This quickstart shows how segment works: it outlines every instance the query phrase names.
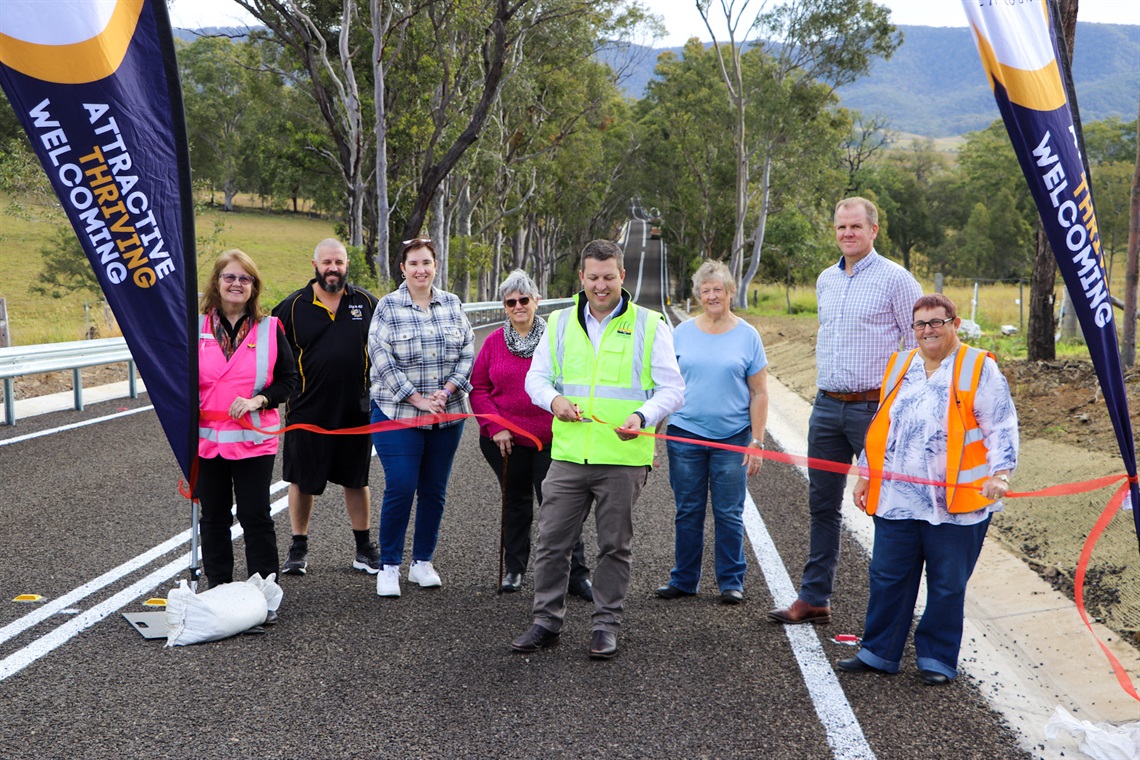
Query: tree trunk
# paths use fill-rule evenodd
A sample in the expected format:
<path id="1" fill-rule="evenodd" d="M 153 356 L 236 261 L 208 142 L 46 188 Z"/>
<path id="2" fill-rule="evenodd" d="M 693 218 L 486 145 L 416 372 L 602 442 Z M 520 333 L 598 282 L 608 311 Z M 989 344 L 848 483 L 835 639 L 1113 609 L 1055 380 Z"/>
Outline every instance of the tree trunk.
<path id="1" fill-rule="evenodd" d="M 443 290 L 449 290 L 447 238 L 447 217 L 446 208 L 447 182 L 446 177 L 440 184 L 431 204 L 431 217 L 429 221 L 430 236 L 435 244 L 437 260 L 437 270 L 434 285 Z"/>
<path id="2" fill-rule="evenodd" d="M 1140 283 L 1140 117 L 1138 117 L 1137 128 L 1137 153 L 1130 198 L 1130 218 L 1123 319 L 1123 333 L 1122 360 L 1125 367 L 1131 367 L 1135 365 L 1136 344 L 1137 290 Z"/>
<path id="3" fill-rule="evenodd" d="M 227 212 L 234 212 L 233 201 L 237 191 L 234 178 L 232 176 L 226 178 L 223 191 L 224 193 L 224 201 L 223 210 Z"/>
<path id="4" fill-rule="evenodd" d="M 1056 275 L 1056 261 L 1045 234 L 1042 222 L 1038 218 L 1036 252 L 1031 280 L 1030 315 L 1027 337 L 1027 353 L 1029 361 L 1054 360 L 1056 355 L 1054 337 L 1056 329 L 1053 312 L 1053 297 Z M 1072 60 L 1073 49 L 1079 0 L 1058 0 L 1058 6 L 1062 21 L 1061 28 L 1069 60 Z"/>
<path id="5" fill-rule="evenodd" d="M 378 281 L 383 283 L 391 280 L 390 254 L 390 214 L 388 178 L 386 107 L 386 69 L 383 59 L 384 37 L 394 13 L 394 4 L 386 2 L 382 5 L 380 0 L 370 0 L 373 43 L 374 98 L 375 102 L 376 173 L 377 237 L 375 271 Z"/>
<path id="6" fill-rule="evenodd" d="M 1056 262 L 1041 225 L 1039 222 L 1036 237 L 1036 251 L 1031 282 L 1029 320 L 1027 335 L 1027 358 L 1032 361 L 1052 361 L 1056 357 L 1054 336 L 1055 330 L 1053 305 L 1056 271 Z"/>
<path id="7" fill-rule="evenodd" d="M 497 0 L 495 15 L 486 31 L 486 41 L 483 48 L 483 58 L 486 67 L 482 84 L 483 90 L 467 124 L 458 137 L 436 164 L 425 165 L 417 193 L 404 228 L 404 239 L 418 236 L 425 216 L 441 184 L 467 150 L 478 138 L 489 115 L 492 105 L 497 101 L 506 71 L 506 67 L 513 45 L 521 45 L 521 40 L 509 38 L 508 25 L 523 5 L 520 1 L 512 4 L 504 0 Z"/>
<path id="8" fill-rule="evenodd" d="M 752 258 L 747 271 L 740 280 L 740 296 L 738 300 L 741 306 L 746 308 L 748 291 L 751 282 L 754 278 L 758 269 L 761 257 L 761 252 L 766 230 L 766 221 L 769 211 L 770 198 L 771 154 L 765 156 L 761 178 L 761 191 L 759 215 L 754 236 Z"/>

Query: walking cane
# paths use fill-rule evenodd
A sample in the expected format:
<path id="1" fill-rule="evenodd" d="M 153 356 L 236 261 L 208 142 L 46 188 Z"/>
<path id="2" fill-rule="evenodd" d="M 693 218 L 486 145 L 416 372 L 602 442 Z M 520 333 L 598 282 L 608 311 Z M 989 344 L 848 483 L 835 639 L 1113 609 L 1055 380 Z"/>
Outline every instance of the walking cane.
<path id="1" fill-rule="evenodd" d="M 505 542 L 506 500 L 506 491 L 507 485 L 506 481 L 507 475 L 509 453 L 503 453 L 503 464 L 501 482 L 501 510 L 500 531 L 499 554 L 499 566 L 497 594 L 503 593 L 504 568 Z"/>

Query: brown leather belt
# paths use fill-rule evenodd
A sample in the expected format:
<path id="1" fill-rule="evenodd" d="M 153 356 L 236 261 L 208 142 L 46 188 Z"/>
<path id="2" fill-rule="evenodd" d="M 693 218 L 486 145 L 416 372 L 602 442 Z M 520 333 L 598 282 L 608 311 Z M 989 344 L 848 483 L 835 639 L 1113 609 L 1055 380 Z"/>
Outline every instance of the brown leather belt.
<path id="1" fill-rule="evenodd" d="M 855 402 L 878 401 L 880 394 L 880 389 L 875 389 L 871 390 L 858 392 L 833 392 L 824 390 L 822 393 L 831 398 L 836 399 L 842 402 Z"/>

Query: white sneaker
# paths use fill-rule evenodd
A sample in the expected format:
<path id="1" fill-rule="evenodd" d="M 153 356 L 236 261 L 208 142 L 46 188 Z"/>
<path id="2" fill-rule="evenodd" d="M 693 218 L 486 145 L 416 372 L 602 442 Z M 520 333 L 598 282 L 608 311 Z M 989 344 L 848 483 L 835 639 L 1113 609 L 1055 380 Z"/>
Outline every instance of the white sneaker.
<path id="1" fill-rule="evenodd" d="M 383 565 L 377 575 L 376 591 L 377 595 L 382 597 L 397 598 L 401 596 L 400 583 L 400 565 Z"/>
<path id="2" fill-rule="evenodd" d="M 414 561 L 411 566 L 408 575 L 409 581 L 417 583 L 423 588 L 436 588 L 442 585 L 440 577 L 430 561 Z"/>

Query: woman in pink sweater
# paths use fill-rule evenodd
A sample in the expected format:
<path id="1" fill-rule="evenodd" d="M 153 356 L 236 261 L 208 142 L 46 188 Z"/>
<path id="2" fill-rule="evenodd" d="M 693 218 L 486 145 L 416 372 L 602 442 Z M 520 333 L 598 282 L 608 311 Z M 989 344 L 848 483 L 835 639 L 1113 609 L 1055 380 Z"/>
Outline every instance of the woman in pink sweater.
<path id="1" fill-rule="evenodd" d="M 551 462 L 549 446 L 552 440 L 552 413 L 532 404 L 524 388 L 524 380 L 535 348 L 545 335 L 546 323 L 536 315 L 539 297 L 537 285 L 523 270 L 514 270 L 498 289 L 507 317 L 503 327 L 488 335 L 476 359 L 471 378 L 470 403 L 475 414 L 497 414 L 541 440 L 544 448 L 541 452 L 527 439 L 514 437 L 510 431 L 491 420 L 480 419 L 480 449 L 505 490 L 504 578 L 501 591 L 514 592 L 521 588 L 530 553 L 530 535 L 536 497 L 541 505 L 541 485 Z M 573 549 L 569 593 L 592 601 L 592 589 L 580 539 Z"/>

